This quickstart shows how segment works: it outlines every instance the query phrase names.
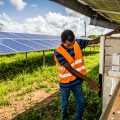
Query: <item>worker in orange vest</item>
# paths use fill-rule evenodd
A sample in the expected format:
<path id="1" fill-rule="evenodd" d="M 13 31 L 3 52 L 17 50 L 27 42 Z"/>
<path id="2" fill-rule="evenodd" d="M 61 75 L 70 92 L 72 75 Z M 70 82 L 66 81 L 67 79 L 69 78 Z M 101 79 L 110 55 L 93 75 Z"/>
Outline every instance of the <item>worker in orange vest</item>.
<path id="1" fill-rule="evenodd" d="M 84 97 L 82 89 L 82 81 L 85 80 L 95 91 L 99 91 L 100 89 L 100 85 L 96 83 L 96 82 L 85 76 L 86 72 L 86 70 L 81 50 L 87 46 L 87 45 L 94 44 L 98 44 L 100 41 L 100 39 L 98 38 L 94 40 L 89 40 L 75 39 L 75 37 L 74 33 L 70 30 L 66 30 L 62 32 L 61 37 L 62 43 L 56 50 L 54 57 L 54 59 L 58 67 L 58 74 L 60 78 L 60 82 L 61 98 L 62 117 L 62 120 L 69 120 L 69 116 L 67 110 L 68 101 L 70 93 L 70 91 L 72 91 L 74 95 L 76 102 L 77 105 L 76 110 L 76 115 L 75 120 L 82 120 L 82 116 L 84 108 Z M 112 34 L 116 33 L 120 33 L 120 29 L 115 29 L 115 30 L 106 34 L 106 36 L 112 35 Z"/>

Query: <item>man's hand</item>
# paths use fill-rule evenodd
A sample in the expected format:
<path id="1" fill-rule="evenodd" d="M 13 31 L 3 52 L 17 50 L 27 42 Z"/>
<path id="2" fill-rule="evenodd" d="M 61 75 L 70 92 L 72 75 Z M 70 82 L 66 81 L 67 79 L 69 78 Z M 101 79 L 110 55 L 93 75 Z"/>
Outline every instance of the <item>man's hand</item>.
<path id="1" fill-rule="evenodd" d="M 116 28 L 113 32 L 113 34 L 119 34 L 120 32 L 120 27 Z"/>
<path id="2" fill-rule="evenodd" d="M 99 91 L 100 89 L 100 85 L 98 84 L 94 81 L 90 79 L 86 81 L 88 82 L 88 83 L 95 91 Z"/>

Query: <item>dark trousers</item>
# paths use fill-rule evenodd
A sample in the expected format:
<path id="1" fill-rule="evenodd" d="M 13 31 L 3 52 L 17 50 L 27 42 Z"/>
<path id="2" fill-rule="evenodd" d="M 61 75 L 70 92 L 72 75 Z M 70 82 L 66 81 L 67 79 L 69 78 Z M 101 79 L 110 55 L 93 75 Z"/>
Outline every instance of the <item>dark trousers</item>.
<path id="1" fill-rule="evenodd" d="M 72 91 L 75 99 L 76 101 L 76 106 L 77 104 L 76 109 L 76 113 L 75 120 L 82 120 L 82 116 L 84 108 L 84 97 L 82 89 L 82 84 L 78 84 L 71 87 L 65 88 L 62 87 L 60 88 L 61 92 L 61 102 L 62 116 L 62 120 L 69 120 L 69 116 L 67 110 L 68 103 L 68 99 L 70 95 L 70 91 Z"/>

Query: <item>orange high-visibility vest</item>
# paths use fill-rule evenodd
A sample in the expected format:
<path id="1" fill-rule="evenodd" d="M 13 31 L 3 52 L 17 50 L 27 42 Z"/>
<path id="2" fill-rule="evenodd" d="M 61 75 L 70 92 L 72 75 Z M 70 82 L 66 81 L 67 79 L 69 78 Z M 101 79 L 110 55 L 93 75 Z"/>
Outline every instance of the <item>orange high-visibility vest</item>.
<path id="1" fill-rule="evenodd" d="M 74 52 L 75 56 L 73 59 L 68 52 L 60 45 L 56 50 L 58 52 L 65 58 L 72 67 L 72 68 L 76 70 L 80 73 L 84 75 L 86 74 L 86 70 L 83 59 L 82 55 L 82 51 L 81 51 L 80 47 L 76 41 L 74 44 Z M 57 59 L 55 55 L 54 58 L 54 59 L 58 67 L 58 73 L 60 78 L 60 82 L 63 83 L 70 83 L 70 82 L 75 80 L 76 78 L 76 76 L 72 75 L 64 66 L 60 65 L 60 64 Z"/>

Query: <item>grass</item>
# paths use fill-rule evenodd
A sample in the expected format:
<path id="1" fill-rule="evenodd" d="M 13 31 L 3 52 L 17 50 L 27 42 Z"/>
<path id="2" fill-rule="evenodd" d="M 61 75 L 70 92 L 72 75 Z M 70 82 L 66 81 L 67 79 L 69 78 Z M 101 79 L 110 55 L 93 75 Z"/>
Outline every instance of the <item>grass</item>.
<path id="1" fill-rule="evenodd" d="M 43 90 L 47 92 L 49 92 L 57 88 L 59 83 L 57 75 L 57 68 L 55 65 L 53 58 L 53 51 L 49 51 L 45 53 L 46 55 L 46 64 L 44 67 L 42 61 L 42 52 L 32 52 L 28 54 L 28 64 L 24 64 L 26 63 L 25 58 L 25 54 L 7 55 L 0 58 L 1 63 L 0 66 L 0 97 L 6 96 L 10 93 L 11 93 L 15 91 L 20 91 L 16 96 L 18 97 L 23 96 L 28 93 L 38 89 Z M 19 115 L 14 119 L 23 120 L 59 120 L 61 119 L 60 100 L 60 93 L 59 93 L 50 104 L 43 108 L 31 109 L 27 110 L 23 115 Z M 93 91 L 91 87 L 85 82 L 83 82 L 83 89 L 86 103 L 85 104 L 85 108 L 83 116 L 83 120 L 98 120 L 101 113 L 101 99 L 99 98 L 98 97 L 97 93 Z M 98 71 L 99 63 L 98 65 L 99 59 L 99 49 L 97 46 L 96 51 L 94 51 L 90 52 L 89 49 L 91 48 L 87 48 L 85 53 L 84 54 L 85 64 L 87 68 L 87 77 L 88 77 L 92 79 L 98 81 Z M 73 95 L 71 94 L 69 102 L 69 106 L 70 116 L 71 120 L 73 120 L 75 113 L 75 103 Z M 0 100 L 0 105 L 5 105 L 10 104 L 9 100 L 8 99 L 5 103 L 5 99 Z"/>
<path id="2" fill-rule="evenodd" d="M 12 102 L 8 99 L 0 99 L 0 106 L 10 105 L 11 103 Z"/>
<path id="3" fill-rule="evenodd" d="M 21 92 L 17 94 L 16 93 L 16 97 L 22 96 L 28 93 L 33 91 L 32 87 L 29 87 L 27 88 Z"/>
<path id="4" fill-rule="evenodd" d="M 41 90 L 42 86 L 40 85 L 44 84 L 49 81 L 49 86 L 53 87 L 53 82 L 56 83 L 57 83 L 56 77 L 57 75 L 56 70 L 57 72 L 57 67 L 55 66 L 51 66 L 55 64 L 53 61 L 53 51 L 48 51 L 50 52 L 46 52 L 46 65 L 44 66 L 42 66 L 42 52 L 30 53 L 29 54 L 29 58 L 27 66 L 25 63 L 25 59 L 24 55 L 26 54 L 12 55 L 4 56 L 0 58 L 1 63 L 0 66 L 0 96 L 2 96 L 6 95 L 10 92 L 16 91 L 21 89 L 22 88 L 32 84 L 36 82 L 39 83 L 37 89 L 40 88 Z M 16 58 L 16 62 L 15 60 Z"/>

